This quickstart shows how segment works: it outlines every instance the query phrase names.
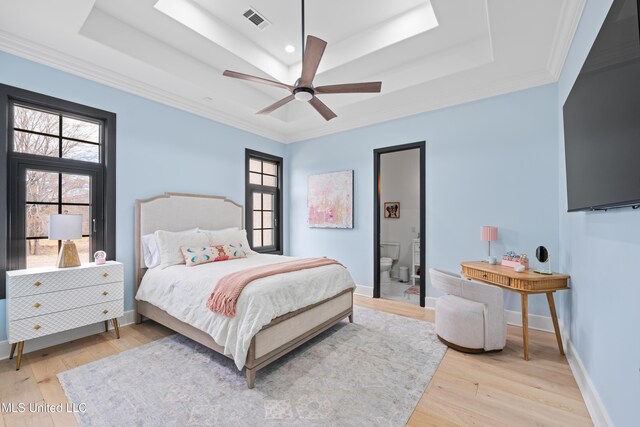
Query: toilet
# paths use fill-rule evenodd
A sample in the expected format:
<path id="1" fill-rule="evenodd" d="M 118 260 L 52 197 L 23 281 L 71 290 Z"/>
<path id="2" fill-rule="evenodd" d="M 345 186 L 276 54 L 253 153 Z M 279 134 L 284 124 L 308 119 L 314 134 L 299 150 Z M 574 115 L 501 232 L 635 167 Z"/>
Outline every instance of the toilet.
<path id="1" fill-rule="evenodd" d="M 390 272 L 393 266 L 393 263 L 397 261 L 399 257 L 400 247 L 400 243 L 396 242 L 380 242 L 380 281 L 383 283 L 387 283 L 391 281 Z"/>

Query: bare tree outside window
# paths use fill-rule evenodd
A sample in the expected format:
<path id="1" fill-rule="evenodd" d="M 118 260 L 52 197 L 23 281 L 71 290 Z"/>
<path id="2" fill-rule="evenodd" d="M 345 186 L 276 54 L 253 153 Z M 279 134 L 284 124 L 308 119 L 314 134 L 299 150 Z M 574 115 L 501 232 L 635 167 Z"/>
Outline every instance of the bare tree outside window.
<path id="1" fill-rule="evenodd" d="M 27 244 L 27 268 L 54 264 L 59 247 L 59 242 L 47 240 L 48 233 L 49 215 L 58 213 L 81 214 L 83 218 L 83 241 L 76 242 L 82 261 L 89 261 L 89 240 L 91 219 L 91 177 L 86 175 L 52 172 L 44 170 L 28 169 L 26 173 L 26 202 L 25 216 Z M 95 163 L 100 161 L 100 124 L 15 105 L 14 110 L 14 128 L 13 151 L 42 156 L 71 159 Z"/>

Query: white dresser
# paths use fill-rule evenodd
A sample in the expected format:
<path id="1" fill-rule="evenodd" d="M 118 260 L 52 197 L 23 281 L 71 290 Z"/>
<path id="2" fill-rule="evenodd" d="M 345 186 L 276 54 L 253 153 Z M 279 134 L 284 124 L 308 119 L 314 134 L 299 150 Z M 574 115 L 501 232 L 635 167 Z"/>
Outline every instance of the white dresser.
<path id="1" fill-rule="evenodd" d="M 20 369 L 24 341 L 103 321 L 108 329 L 108 320 L 112 320 L 116 336 L 120 338 L 117 318 L 123 316 L 124 306 L 123 266 L 120 262 L 110 261 L 103 265 L 87 264 L 78 267 L 62 268 L 50 267 L 6 272 L 7 296 L 6 300 L 7 312 L 7 334 L 11 349 L 10 359 L 13 358 L 17 345 L 18 351 L 16 370 Z"/>

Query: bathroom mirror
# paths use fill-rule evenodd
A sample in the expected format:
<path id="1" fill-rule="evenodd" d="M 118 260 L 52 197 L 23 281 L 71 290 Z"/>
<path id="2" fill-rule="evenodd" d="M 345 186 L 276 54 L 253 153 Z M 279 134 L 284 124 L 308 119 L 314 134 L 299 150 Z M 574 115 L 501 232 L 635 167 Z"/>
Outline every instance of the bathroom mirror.
<path id="1" fill-rule="evenodd" d="M 536 250 L 536 258 L 539 264 L 539 268 L 533 271 L 537 272 L 535 273 L 551 275 L 552 273 L 550 263 L 548 250 L 543 246 L 539 246 Z"/>

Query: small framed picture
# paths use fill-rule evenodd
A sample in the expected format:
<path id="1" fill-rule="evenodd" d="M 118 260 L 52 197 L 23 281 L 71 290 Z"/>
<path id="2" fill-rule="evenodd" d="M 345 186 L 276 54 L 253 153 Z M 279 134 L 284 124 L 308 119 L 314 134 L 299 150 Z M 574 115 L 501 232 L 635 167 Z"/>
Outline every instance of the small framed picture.
<path id="1" fill-rule="evenodd" d="M 384 205 L 384 218 L 389 218 L 396 219 L 400 218 L 400 203 L 398 202 L 385 202 Z"/>

